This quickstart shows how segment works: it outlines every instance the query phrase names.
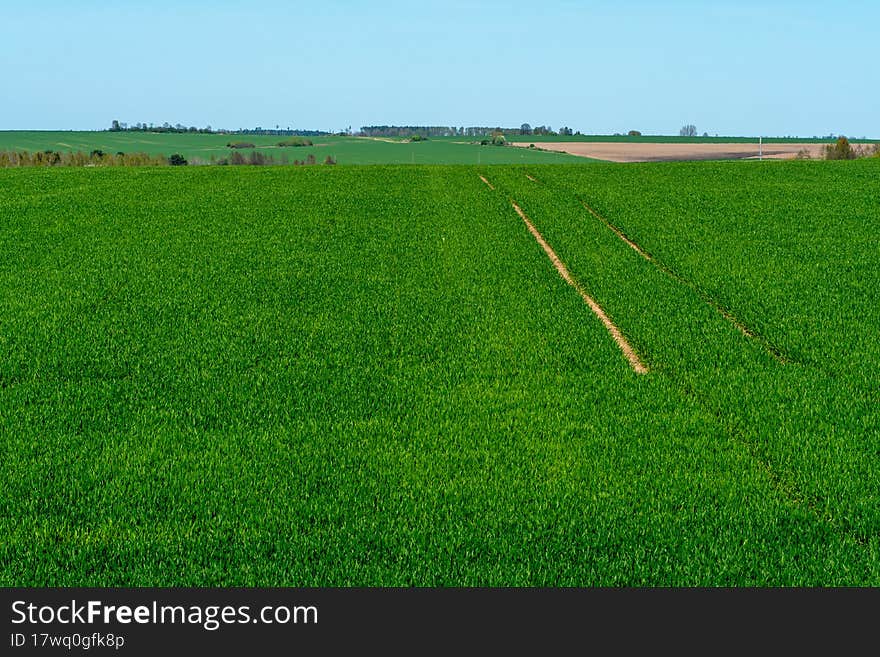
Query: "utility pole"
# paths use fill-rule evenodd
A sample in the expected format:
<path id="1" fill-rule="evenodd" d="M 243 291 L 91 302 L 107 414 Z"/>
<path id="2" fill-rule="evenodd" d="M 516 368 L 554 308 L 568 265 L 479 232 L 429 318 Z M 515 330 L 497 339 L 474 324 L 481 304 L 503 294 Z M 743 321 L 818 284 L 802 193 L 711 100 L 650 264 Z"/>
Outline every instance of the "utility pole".
<path id="1" fill-rule="evenodd" d="M 762 160 L 763 158 L 762 138 L 763 137 L 759 136 L 759 160 Z"/>

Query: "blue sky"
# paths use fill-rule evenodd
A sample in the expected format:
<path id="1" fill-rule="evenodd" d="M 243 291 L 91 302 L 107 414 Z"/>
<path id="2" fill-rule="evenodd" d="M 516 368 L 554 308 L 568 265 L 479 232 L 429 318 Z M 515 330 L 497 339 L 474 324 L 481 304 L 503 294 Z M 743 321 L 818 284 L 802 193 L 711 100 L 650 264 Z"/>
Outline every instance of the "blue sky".
<path id="1" fill-rule="evenodd" d="M 230 0 L 153 0 L 146 2 L 83 0 L 4 0 L 0 9 L 0 101 L 0 129 L 101 129 L 113 119 L 232 128 L 277 125 L 330 130 L 374 124 L 459 125 L 565 125 L 589 134 L 640 130 L 647 134 L 675 134 L 685 122 L 713 135 L 821 135 L 880 136 L 880 3 L 858 0 L 812 1 L 654 2 L 624 0 L 591 2 L 362 2 L 330 0 L 309 3 Z"/>

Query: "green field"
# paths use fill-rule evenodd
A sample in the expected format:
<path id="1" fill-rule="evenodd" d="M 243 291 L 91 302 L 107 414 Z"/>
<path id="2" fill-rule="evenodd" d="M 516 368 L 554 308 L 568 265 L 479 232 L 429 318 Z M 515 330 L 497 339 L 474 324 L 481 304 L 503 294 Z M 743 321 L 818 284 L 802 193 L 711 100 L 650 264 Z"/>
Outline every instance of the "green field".
<path id="1" fill-rule="evenodd" d="M 277 144 L 288 137 L 245 135 L 153 133 L 127 132 L 0 131 L 0 150 L 25 150 L 33 152 L 47 150 L 91 152 L 96 149 L 109 153 L 126 153 L 143 152 L 153 155 L 181 154 L 191 161 L 210 162 L 212 156 L 218 159 L 228 156 L 232 151 L 226 145 L 231 142 L 251 142 L 263 153 L 274 156 L 277 160 L 286 155 L 290 161 L 306 159 L 311 153 L 320 164 L 329 155 L 340 164 L 518 164 L 582 163 L 591 160 L 567 154 L 478 145 L 474 138 L 434 139 L 419 143 L 395 142 L 364 138 L 331 136 L 309 138 L 315 144 L 311 147 L 296 147 L 278 148 Z M 242 150 L 246 155 L 251 149 Z"/>
<path id="2" fill-rule="evenodd" d="M 850 162 L 748 162 L 567 166 L 186 167 L 0 170 L 0 501 L 0 584 L 22 586 L 704 585 L 880 585 L 880 160 Z M 518 203 L 583 287 L 606 311 L 651 370 L 635 374 L 602 324 L 556 270 L 510 204 Z M 626 245 L 605 221 L 639 244 L 651 261 Z"/>

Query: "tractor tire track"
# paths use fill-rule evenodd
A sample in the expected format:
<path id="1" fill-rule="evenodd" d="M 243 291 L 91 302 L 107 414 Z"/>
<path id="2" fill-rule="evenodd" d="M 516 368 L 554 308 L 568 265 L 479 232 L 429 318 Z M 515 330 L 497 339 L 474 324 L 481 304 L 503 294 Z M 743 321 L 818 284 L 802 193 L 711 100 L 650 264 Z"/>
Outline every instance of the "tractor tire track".
<path id="1" fill-rule="evenodd" d="M 732 419 L 713 404 L 706 395 L 697 390 L 677 372 L 667 370 L 661 373 L 668 378 L 684 395 L 694 400 L 698 406 L 718 423 L 725 435 L 739 445 L 758 466 L 779 497 L 792 507 L 801 509 L 834 532 L 849 539 L 862 548 L 868 547 L 868 540 L 856 531 L 843 525 L 824 508 L 821 499 L 813 498 L 783 472 L 779 472 L 770 458 L 762 454 L 760 449 L 741 419 Z M 657 259 L 624 234 L 619 228 L 602 216 L 586 202 L 581 200 L 582 206 L 642 257 L 673 280 L 687 287 L 713 308 L 747 337 L 756 341 L 775 359 L 781 363 L 796 362 L 762 336 L 749 328 L 694 283 L 685 278 Z M 539 182 L 527 174 L 530 181 Z"/>
<path id="2" fill-rule="evenodd" d="M 514 200 L 510 199 L 511 205 L 524 222 L 527 228 L 544 251 L 563 280 L 573 287 L 602 323 L 611 335 L 632 368 L 638 374 L 646 374 L 649 370 L 615 324 L 611 320 L 602 308 L 583 288 L 578 281 L 574 278 L 565 265 L 521 208 Z M 496 189 L 483 175 L 478 174 L 480 179 L 491 189 Z"/>
<path id="3" fill-rule="evenodd" d="M 732 324 L 746 337 L 755 341 L 779 363 L 784 364 L 791 361 L 782 350 L 774 345 L 765 338 L 747 326 L 732 313 L 694 283 L 676 272 L 668 266 L 655 258 L 627 236 L 616 226 L 600 214 L 585 201 L 581 201 L 584 208 L 643 258 L 676 282 L 685 286 L 691 290 L 725 319 Z"/>
<path id="4" fill-rule="evenodd" d="M 793 362 L 792 358 L 788 356 L 779 348 L 741 321 L 729 310 L 723 306 L 693 282 L 687 279 L 654 257 L 629 237 L 620 229 L 610 221 L 599 213 L 585 201 L 577 198 L 584 208 L 640 256 L 676 282 L 685 286 L 692 291 L 705 303 L 711 307 L 735 327 L 746 337 L 756 342 L 772 357 L 778 362 L 782 364 Z M 539 182 L 527 172 L 525 177 L 534 182 Z"/>
<path id="5" fill-rule="evenodd" d="M 609 332 L 634 371 L 638 374 L 646 374 L 649 370 L 615 324 L 611 320 L 598 303 L 588 294 L 571 274 L 565 265 L 517 203 L 511 199 L 512 206 L 524 222 L 530 232 L 542 248 L 562 278 L 574 288 Z"/>

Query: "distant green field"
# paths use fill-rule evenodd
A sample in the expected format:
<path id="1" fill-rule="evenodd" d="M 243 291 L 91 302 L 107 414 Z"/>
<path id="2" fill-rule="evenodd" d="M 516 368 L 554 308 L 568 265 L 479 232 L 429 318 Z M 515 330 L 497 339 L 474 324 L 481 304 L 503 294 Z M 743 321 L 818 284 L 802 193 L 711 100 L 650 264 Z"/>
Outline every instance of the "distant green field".
<path id="1" fill-rule="evenodd" d="M 629 585 L 880 585 L 880 249 L 880 161 L 750 162 L 567 166 L 188 167 L 0 170 L 0 585 L 84 586 Z M 558 273 L 510 204 L 516 200 L 581 285 L 606 311 L 651 369 L 646 375 L 634 374 L 602 323 Z M 626 244 L 605 221 L 642 247 L 650 261 Z"/>
<path id="2" fill-rule="evenodd" d="M 59 150 L 90 152 L 96 149 L 109 153 L 143 152 L 154 155 L 182 154 L 192 162 L 210 162 L 212 157 L 220 159 L 233 152 L 226 145 L 231 142 L 242 141 L 252 143 L 263 153 L 274 156 L 279 162 L 284 155 L 291 162 L 313 155 L 318 162 L 323 162 L 329 154 L 339 164 L 465 164 L 480 165 L 503 164 L 582 164 L 598 161 L 563 153 L 479 145 L 476 138 L 460 137 L 434 138 L 420 143 L 409 143 L 404 140 L 385 140 L 365 138 L 331 136 L 310 138 L 315 144 L 311 147 L 276 147 L 285 137 L 265 136 L 137 133 L 98 131 L 92 132 L 0 131 L 0 150 L 26 150 L 30 151 Z M 653 136 L 636 137 L 600 136 L 575 136 L 571 137 L 547 136 L 511 136 L 510 141 L 627 141 L 649 143 L 679 142 L 684 143 L 757 143 L 757 138 L 692 138 Z M 813 140 L 768 140 L 764 143 Z"/>
<path id="3" fill-rule="evenodd" d="M 230 142 L 251 142 L 265 153 L 279 159 L 285 154 L 291 161 L 305 159 L 310 153 L 321 163 L 329 154 L 340 164 L 501 164 L 586 163 L 588 159 L 567 154 L 478 145 L 468 138 L 430 140 L 418 143 L 390 142 L 364 138 L 327 136 L 310 138 L 315 146 L 278 148 L 277 144 L 286 138 L 275 136 L 176 134 L 113 132 L 50 132 L 0 131 L 0 149 L 38 151 L 50 149 L 89 152 L 97 148 L 108 153 L 127 152 L 143 152 L 168 156 L 178 152 L 192 161 L 194 157 L 208 163 L 212 156 L 218 159 L 229 155 L 231 151 L 226 145 Z"/>

